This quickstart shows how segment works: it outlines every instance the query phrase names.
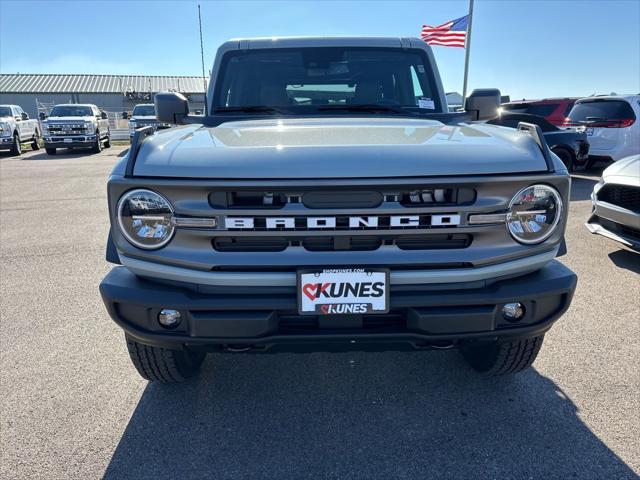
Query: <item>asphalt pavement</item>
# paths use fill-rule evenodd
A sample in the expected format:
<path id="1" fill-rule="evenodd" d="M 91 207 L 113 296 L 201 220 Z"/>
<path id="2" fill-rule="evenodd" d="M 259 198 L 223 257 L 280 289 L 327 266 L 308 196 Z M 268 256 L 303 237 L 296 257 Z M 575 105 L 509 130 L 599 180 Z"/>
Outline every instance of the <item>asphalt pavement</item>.
<path id="1" fill-rule="evenodd" d="M 108 227 L 105 184 L 109 173 L 125 147 L 113 147 L 98 155 L 80 152 L 49 157 L 43 151 L 26 153 L 19 159 L 0 152 L 0 479 L 108 479 L 407 478 L 416 479 L 527 478 L 632 479 L 640 474 L 640 256 L 607 239 L 590 234 L 583 225 L 590 211 L 589 195 L 602 169 L 574 175 L 567 239 L 568 254 L 561 259 L 580 276 L 571 310 L 548 333 L 534 368 L 513 377 L 485 378 L 470 370 L 455 351 L 252 355 L 209 355 L 198 378 L 180 386 L 151 385 L 139 377 L 128 358 L 122 333 L 108 317 L 98 293 L 98 284 L 110 267 L 103 259 Z"/>

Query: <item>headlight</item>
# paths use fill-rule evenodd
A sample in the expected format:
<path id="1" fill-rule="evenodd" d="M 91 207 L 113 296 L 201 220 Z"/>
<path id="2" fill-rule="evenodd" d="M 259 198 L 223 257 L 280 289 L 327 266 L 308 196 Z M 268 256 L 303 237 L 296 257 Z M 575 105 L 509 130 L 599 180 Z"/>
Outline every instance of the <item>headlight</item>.
<path id="1" fill-rule="evenodd" d="M 559 223 L 562 215 L 562 200 L 556 189 L 546 185 L 534 185 L 523 189 L 516 194 L 511 201 L 507 218 L 507 228 L 514 239 L 523 244 L 536 244 L 542 242 L 552 235 Z"/>
<path id="2" fill-rule="evenodd" d="M 137 127 L 136 122 L 132 120 L 130 120 L 129 123 L 129 130 L 130 130 L 134 131 Z"/>
<path id="3" fill-rule="evenodd" d="M 128 192 L 122 196 L 117 205 L 117 218 L 120 230 L 128 241 L 137 247 L 144 249 L 156 249 L 165 246 L 172 238 L 174 231 L 174 226 L 170 223 L 173 215 L 173 209 L 170 203 L 161 195 L 149 190 L 137 189 Z"/>
<path id="4" fill-rule="evenodd" d="M 95 127 L 93 123 L 94 122 L 87 122 L 86 124 L 85 122 L 86 129 L 89 134 L 95 133 Z"/>
<path id="5" fill-rule="evenodd" d="M 1 122 L 0 125 L 0 136 L 9 136 L 11 133 L 11 129 L 9 123 L 5 122 Z"/>

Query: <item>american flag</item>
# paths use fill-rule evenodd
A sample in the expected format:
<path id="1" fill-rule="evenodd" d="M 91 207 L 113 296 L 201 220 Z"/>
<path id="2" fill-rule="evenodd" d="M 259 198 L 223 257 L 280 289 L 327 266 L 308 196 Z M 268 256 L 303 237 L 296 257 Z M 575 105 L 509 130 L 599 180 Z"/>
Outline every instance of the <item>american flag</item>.
<path id="1" fill-rule="evenodd" d="M 423 25 L 421 37 L 428 45 L 438 45 L 450 47 L 465 47 L 468 22 L 469 15 L 456 19 L 435 27 L 427 25 Z"/>

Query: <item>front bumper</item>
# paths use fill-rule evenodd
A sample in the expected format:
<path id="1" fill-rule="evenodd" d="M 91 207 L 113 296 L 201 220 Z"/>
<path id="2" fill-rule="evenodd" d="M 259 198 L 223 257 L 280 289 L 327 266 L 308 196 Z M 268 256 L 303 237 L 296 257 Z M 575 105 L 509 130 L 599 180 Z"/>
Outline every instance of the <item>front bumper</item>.
<path id="1" fill-rule="evenodd" d="M 124 267 L 115 267 L 101 282 L 100 291 L 110 317 L 138 342 L 161 347 L 180 348 L 228 349 L 249 348 L 264 350 L 277 346 L 308 350 L 359 349 L 372 344 L 383 344 L 385 349 L 453 345 L 459 341 L 493 339 L 500 337 L 529 337 L 543 334 L 569 307 L 577 282 L 576 275 L 555 259 L 536 272 L 476 288 L 426 285 L 400 285 L 391 287 L 390 314 L 335 317 L 298 316 L 295 287 L 275 288 L 265 287 L 227 290 L 193 285 L 170 285 L 140 278 Z M 180 310 L 183 320 L 177 328 L 170 330 L 162 328 L 156 320 L 159 311 L 164 308 Z M 501 309 L 504 304 L 518 301 L 525 306 L 525 315 L 518 323 L 511 323 L 502 318 Z"/>
<path id="2" fill-rule="evenodd" d="M 636 250 L 640 250 L 640 214 L 613 204 L 598 200 L 595 194 L 592 194 L 592 201 L 593 209 L 592 216 L 585 225 L 590 232 L 596 234 L 604 236 Z"/>
<path id="3" fill-rule="evenodd" d="M 13 148 L 14 141 L 13 137 L 1 137 L 0 140 L 0 150 L 10 149 Z"/>
<path id="4" fill-rule="evenodd" d="M 45 136 L 44 139 L 45 148 L 87 148 L 92 147 L 96 140 L 96 134 L 92 135 L 78 135 L 62 137 Z"/>

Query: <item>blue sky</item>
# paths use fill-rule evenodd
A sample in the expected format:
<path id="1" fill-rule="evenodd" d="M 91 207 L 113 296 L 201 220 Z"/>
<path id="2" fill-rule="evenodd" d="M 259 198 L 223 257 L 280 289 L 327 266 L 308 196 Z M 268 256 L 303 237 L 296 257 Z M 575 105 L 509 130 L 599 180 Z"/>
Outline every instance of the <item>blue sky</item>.
<path id="1" fill-rule="evenodd" d="M 475 0 L 469 81 L 470 88 L 497 87 L 513 98 L 535 98 L 553 96 L 581 96 L 596 93 L 640 93 L 640 0 L 583 1 L 579 0 Z M 23 1 L 0 0 L 0 73 L 89 73 L 195 75 L 200 74 L 200 60 L 196 2 L 144 1 Z M 435 25 L 465 15 L 468 7 L 468 0 L 434 1 L 261 1 L 201 1 L 207 70 L 211 67 L 217 46 L 228 38 L 250 36 L 329 35 L 418 36 L 423 23 Z M 446 91 L 462 90 L 464 51 L 459 48 L 433 47 Z"/>

